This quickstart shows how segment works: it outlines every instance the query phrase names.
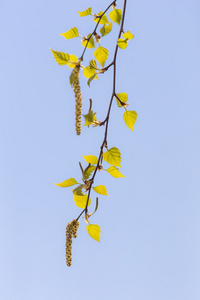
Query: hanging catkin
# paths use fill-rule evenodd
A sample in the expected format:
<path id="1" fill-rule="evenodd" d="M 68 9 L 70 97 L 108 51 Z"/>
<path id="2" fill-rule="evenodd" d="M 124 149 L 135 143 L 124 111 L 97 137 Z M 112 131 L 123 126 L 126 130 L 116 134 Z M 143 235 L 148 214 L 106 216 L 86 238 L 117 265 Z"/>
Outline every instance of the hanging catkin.
<path id="1" fill-rule="evenodd" d="M 77 136 L 81 134 L 81 123 L 82 105 L 82 96 L 80 88 L 79 80 L 79 76 L 80 66 L 75 66 L 74 70 L 73 71 L 74 79 L 73 84 L 73 88 L 75 95 L 76 104 L 76 108 L 75 115 L 76 115 L 75 120 L 75 124 Z"/>
<path id="2" fill-rule="evenodd" d="M 75 238 L 77 237 L 77 233 L 79 225 L 79 221 L 78 221 L 75 219 L 69 223 L 68 224 L 66 228 L 66 263 L 68 267 L 71 266 L 72 262 L 72 237 Z"/>

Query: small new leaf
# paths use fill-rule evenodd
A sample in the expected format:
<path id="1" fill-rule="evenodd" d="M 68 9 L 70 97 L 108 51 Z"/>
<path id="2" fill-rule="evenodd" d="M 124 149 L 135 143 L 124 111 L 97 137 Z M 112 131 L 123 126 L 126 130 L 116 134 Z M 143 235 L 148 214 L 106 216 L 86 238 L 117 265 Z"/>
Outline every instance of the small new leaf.
<path id="1" fill-rule="evenodd" d="M 128 44 L 127 40 L 120 38 L 117 40 L 117 44 L 119 48 L 124 49 L 126 48 Z"/>
<path id="2" fill-rule="evenodd" d="M 106 188 L 104 185 L 98 185 L 100 186 L 92 187 L 95 192 L 102 195 L 107 195 L 108 196 Z"/>
<path id="3" fill-rule="evenodd" d="M 60 187 L 68 187 L 72 186 L 76 184 L 78 184 L 78 182 L 73 178 L 69 178 L 71 179 L 68 179 L 60 183 L 53 183 L 56 185 Z"/>
<path id="4" fill-rule="evenodd" d="M 91 217 L 94 213 L 95 215 L 96 210 L 97 212 L 98 206 L 98 196 L 96 199 L 96 206 L 94 212 L 89 215 Z"/>
<path id="5" fill-rule="evenodd" d="M 119 26 L 121 21 L 122 15 L 122 10 L 120 9 L 116 9 L 112 10 L 109 14 L 110 19 L 114 22 L 116 22 Z"/>
<path id="6" fill-rule="evenodd" d="M 95 74 L 96 70 L 97 69 L 95 69 L 89 65 L 90 66 L 85 67 L 83 71 L 83 75 L 87 78 L 89 78 L 93 76 Z M 95 75 L 93 79 L 97 79 L 99 78 Z"/>
<path id="7" fill-rule="evenodd" d="M 77 28 L 75 27 L 72 28 L 68 31 L 64 33 L 59 34 L 63 36 L 67 39 L 71 39 L 77 37 L 79 37 L 79 33 Z"/>
<path id="8" fill-rule="evenodd" d="M 101 230 L 99 225 L 91 224 L 90 224 L 86 226 L 86 228 L 88 232 L 89 235 L 94 239 L 99 242 L 100 242 L 100 240 Z"/>
<path id="9" fill-rule="evenodd" d="M 82 17 L 86 16 L 91 15 L 92 8 L 91 7 L 85 10 L 86 11 L 78 12 L 80 17 Z"/>
<path id="10" fill-rule="evenodd" d="M 115 178 L 126 177 L 114 166 L 112 166 L 108 168 L 107 171 L 109 174 Z"/>
<path id="11" fill-rule="evenodd" d="M 74 194 L 74 201 L 76 205 L 80 208 L 84 209 L 86 207 L 87 199 L 88 196 L 86 195 L 78 195 Z M 91 201 L 90 197 L 89 199 L 88 206 L 90 205 Z"/>
<path id="12" fill-rule="evenodd" d="M 104 66 L 104 65 L 107 59 L 109 52 L 107 49 L 100 46 L 94 51 L 94 55 L 96 59 L 102 66 L 103 68 Z"/>
<path id="13" fill-rule="evenodd" d="M 68 62 L 70 58 L 69 54 L 63 52 L 55 51 L 51 49 L 50 49 L 52 52 L 55 59 L 58 64 L 63 65 L 68 64 Z"/>
<path id="14" fill-rule="evenodd" d="M 92 68 L 96 70 L 97 68 L 97 64 L 95 60 L 91 60 L 90 63 L 90 68 Z"/>
<path id="15" fill-rule="evenodd" d="M 105 24 L 101 29 L 100 27 L 100 32 L 102 36 L 102 37 L 106 35 L 111 32 L 112 28 L 112 21 L 110 24 L 105 26 Z"/>
<path id="16" fill-rule="evenodd" d="M 74 81 L 76 78 L 75 73 L 74 75 L 73 69 L 72 71 L 69 78 L 70 85 L 73 86 Z"/>
<path id="17" fill-rule="evenodd" d="M 127 40 L 133 39 L 134 37 L 134 35 L 128 31 L 127 32 L 122 34 L 123 37 Z"/>
<path id="18" fill-rule="evenodd" d="M 128 98 L 128 97 L 127 93 L 123 92 L 119 93 L 117 95 L 122 102 L 125 103 L 127 102 Z M 116 98 L 117 103 L 118 107 L 122 107 L 122 106 L 118 99 Z"/>
<path id="19" fill-rule="evenodd" d="M 73 190 L 72 190 L 74 195 L 83 195 L 82 190 L 84 186 L 84 184 L 81 184 L 78 186 Z"/>
<path id="20" fill-rule="evenodd" d="M 109 22 L 107 18 L 106 14 L 104 14 L 101 19 L 99 23 L 100 24 L 102 25 L 109 24 Z M 99 17 L 96 17 L 98 16 L 100 16 L 103 14 L 103 11 L 100 11 L 97 15 L 97 16 L 95 16 L 95 18 L 93 19 L 97 24 L 99 20 Z"/>
<path id="21" fill-rule="evenodd" d="M 85 119 L 85 122 L 84 126 L 88 126 L 89 127 L 96 119 L 97 121 L 96 117 L 96 113 L 92 113 L 94 112 L 91 110 L 90 110 L 87 115 L 83 115 Z"/>
<path id="22" fill-rule="evenodd" d="M 109 163 L 109 164 L 119 167 L 121 167 L 121 154 L 118 148 L 114 147 L 113 147 L 107 151 L 103 154 L 103 159 Z"/>
<path id="23" fill-rule="evenodd" d="M 89 179 L 89 178 L 94 170 L 96 169 L 96 166 L 91 165 L 90 167 L 89 165 L 88 169 L 87 167 L 85 171 L 84 169 L 83 177 L 84 181 L 85 179 Z"/>
<path id="24" fill-rule="evenodd" d="M 98 79 L 97 74 L 99 73 L 97 73 L 93 74 L 88 80 L 87 83 L 90 88 L 90 84 L 92 80 L 97 79 Z"/>
<path id="25" fill-rule="evenodd" d="M 123 115 L 123 118 L 126 125 L 133 131 L 133 128 L 137 118 L 137 113 L 134 111 L 125 111 Z"/>
<path id="26" fill-rule="evenodd" d="M 87 155 L 89 156 L 83 156 L 83 158 L 87 161 L 85 162 L 89 163 L 93 165 L 93 164 L 97 164 L 98 162 L 98 158 L 96 156 L 92 155 Z"/>
<path id="27" fill-rule="evenodd" d="M 74 68 L 77 64 L 79 61 L 76 55 L 71 54 L 70 56 L 69 54 L 69 63 L 67 64 L 70 68 Z"/>
<path id="28" fill-rule="evenodd" d="M 88 34 L 87 38 L 82 40 L 81 42 L 84 47 L 86 47 L 86 44 L 88 49 L 95 48 L 95 44 L 94 39 L 91 35 L 92 34 Z M 87 39 L 89 38 L 90 36 L 89 43 Z"/>

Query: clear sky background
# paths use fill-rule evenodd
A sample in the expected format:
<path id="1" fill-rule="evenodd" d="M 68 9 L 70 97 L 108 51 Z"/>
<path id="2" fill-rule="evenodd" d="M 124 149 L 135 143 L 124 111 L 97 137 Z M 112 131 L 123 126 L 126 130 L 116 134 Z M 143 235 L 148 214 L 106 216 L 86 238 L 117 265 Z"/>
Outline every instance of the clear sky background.
<path id="1" fill-rule="evenodd" d="M 122 115 L 123 111 L 113 102 L 108 135 L 108 146 L 120 148 L 122 156 L 122 172 L 127 178 L 115 179 L 108 174 L 98 173 L 94 184 L 106 184 L 110 197 L 101 196 L 98 211 L 90 222 L 101 225 L 101 243 L 92 240 L 86 231 L 86 223 L 81 219 L 78 237 L 73 243 L 73 262 L 70 269 L 65 264 L 65 228 L 68 222 L 77 217 L 81 210 L 74 205 L 71 189 L 63 189 L 51 184 L 74 176 L 79 181 L 81 177 L 78 161 L 85 163 L 81 155 L 98 155 L 105 128 L 83 128 L 81 136 L 76 136 L 74 123 L 75 105 L 73 91 L 68 82 L 70 71 L 67 66 L 58 66 L 49 49 L 72 53 L 80 57 L 83 49 L 79 40 L 67 40 L 58 34 L 77 26 L 81 35 L 86 35 L 94 29 L 94 23 L 90 17 L 80 18 L 77 12 L 92 6 L 94 14 L 106 8 L 111 1 L 24 0 L 14 1 L 1 1 L 0 8 L 0 58 L 1 62 L 0 77 L 1 84 L 0 121 L 0 162 L 1 168 L 0 179 L 1 193 L 0 226 L 1 233 L 0 254 L 0 296 L 2 300 L 109 299 L 160 300 L 200 300 L 200 139 L 200 55 L 200 4 L 198 0 L 178 0 L 128 1 L 124 29 L 132 32 L 135 36 L 126 50 L 119 50 L 117 64 L 117 92 L 128 92 L 129 110 L 137 110 L 138 116 L 133 133 L 125 126 Z M 80 78 L 83 95 L 83 114 L 87 113 L 90 97 L 99 120 L 104 120 L 107 110 L 112 88 L 112 74 L 111 69 L 97 81 L 93 81 L 89 90 L 84 77 Z M 115 24 L 113 33 L 101 41 L 110 51 L 109 63 L 112 59 L 112 53 L 119 27 Z M 86 66 L 92 51 L 88 50 L 84 62 Z M 117 8 L 122 8 L 123 1 L 119 0 Z"/>

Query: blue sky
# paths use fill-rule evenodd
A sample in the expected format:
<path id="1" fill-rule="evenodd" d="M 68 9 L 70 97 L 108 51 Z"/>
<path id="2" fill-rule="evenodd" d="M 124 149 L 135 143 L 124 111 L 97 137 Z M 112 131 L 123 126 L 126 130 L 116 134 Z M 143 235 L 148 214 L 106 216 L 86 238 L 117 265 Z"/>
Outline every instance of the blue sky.
<path id="1" fill-rule="evenodd" d="M 106 184 L 110 197 L 101 196 L 98 212 L 93 216 L 93 223 L 101 226 L 101 242 L 97 243 L 86 233 L 84 219 L 81 220 L 77 239 L 73 244 L 73 265 L 68 269 L 65 263 L 65 228 L 68 222 L 77 217 L 81 210 L 74 205 L 71 189 L 62 189 L 52 184 L 72 177 L 81 178 L 78 162 L 85 164 L 81 155 L 98 155 L 104 128 L 83 128 L 81 136 L 76 136 L 74 125 L 74 94 L 68 82 L 70 69 L 57 65 L 49 49 L 82 55 L 82 47 L 79 40 L 69 41 L 58 35 L 74 26 L 78 27 L 81 35 L 86 35 L 93 29 L 94 23 L 90 18 L 79 18 L 77 12 L 92 6 L 93 12 L 104 10 L 110 3 L 109 1 L 63 1 L 36 1 L 12 1 L 1 3 L 0 20 L 1 29 L 0 36 L 2 43 L 0 50 L 1 68 L 0 136 L 1 140 L 0 155 L 1 171 L 0 175 L 1 195 L 0 226 L 1 230 L 0 263 L 0 297 L 5 300 L 79 299 L 102 299 L 173 300 L 196 300 L 200 298 L 200 241 L 199 237 L 200 219 L 200 191 L 199 186 L 200 164 L 199 116 L 200 76 L 200 22 L 199 18 L 200 4 L 198 0 L 152 1 L 128 1 L 124 29 L 132 32 L 135 36 L 125 51 L 119 50 L 117 64 L 117 92 L 128 92 L 129 110 L 136 110 L 139 116 L 132 133 L 124 124 L 121 110 L 114 104 L 112 109 L 107 143 L 120 149 L 122 156 L 122 172 L 127 178 L 115 179 L 107 174 L 98 174 L 94 184 Z M 88 112 L 88 98 L 93 98 L 93 106 L 99 120 L 104 120 L 112 90 L 112 74 L 111 70 L 88 88 L 84 77 L 80 78 L 83 96 L 83 113 Z M 118 28 L 115 24 L 112 36 L 105 37 L 101 44 L 111 50 L 108 62 L 112 60 L 112 53 Z M 92 52 L 88 50 L 84 62 L 86 66 Z M 118 8 L 122 8 L 123 1 L 118 1 Z"/>

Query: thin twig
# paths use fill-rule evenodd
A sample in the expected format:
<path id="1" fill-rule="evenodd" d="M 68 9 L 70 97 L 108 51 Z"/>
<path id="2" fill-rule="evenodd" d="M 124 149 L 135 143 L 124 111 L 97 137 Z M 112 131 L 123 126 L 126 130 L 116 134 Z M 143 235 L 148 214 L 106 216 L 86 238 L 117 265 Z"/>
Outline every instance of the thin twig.
<path id="1" fill-rule="evenodd" d="M 103 15 L 99 16 L 99 20 L 98 20 L 97 24 L 94 29 L 90 36 L 87 38 L 87 42 L 82 54 L 80 60 L 83 61 L 83 58 L 87 47 L 90 40 L 92 36 L 96 34 L 96 31 L 101 20 L 104 15 L 111 6 L 116 3 L 116 0 L 112 2 L 106 9 L 102 14 Z"/>

